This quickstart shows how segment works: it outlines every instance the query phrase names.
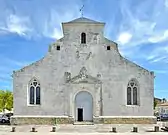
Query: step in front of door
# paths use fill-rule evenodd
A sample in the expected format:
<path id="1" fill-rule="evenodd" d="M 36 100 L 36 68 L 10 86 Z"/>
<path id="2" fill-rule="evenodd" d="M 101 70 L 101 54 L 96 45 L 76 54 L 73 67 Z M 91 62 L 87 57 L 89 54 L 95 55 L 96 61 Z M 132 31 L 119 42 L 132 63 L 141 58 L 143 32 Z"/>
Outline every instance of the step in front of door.
<path id="1" fill-rule="evenodd" d="M 94 123 L 92 122 L 84 121 L 80 122 L 76 121 L 75 123 L 74 121 L 74 125 L 94 125 Z"/>

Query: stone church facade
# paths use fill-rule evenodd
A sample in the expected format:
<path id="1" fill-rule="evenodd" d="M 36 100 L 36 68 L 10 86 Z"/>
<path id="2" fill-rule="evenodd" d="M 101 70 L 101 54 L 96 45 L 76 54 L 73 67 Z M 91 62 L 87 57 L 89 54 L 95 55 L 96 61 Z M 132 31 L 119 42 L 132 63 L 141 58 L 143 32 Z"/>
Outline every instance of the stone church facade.
<path id="1" fill-rule="evenodd" d="M 104 37 L 103 34 L 105 23 L 99 22 L 82 17 L 66 23 L 62 23 L 63 34 L 64 36 L 51 45 L 49 47 L 48 53 L 40 60 L 17 71 L 13 71 L 13 82 L 14 104 L 14 115 L 11 120 L 11 124 L 56 124 L 67 123 L 72 124 L 76 122 L 87 121 L 95 123 L 154 123 L 157 121 L 153 115 L 154 83 L 154 73 L 143 68 L 121 56 L 116 43 Z"/>

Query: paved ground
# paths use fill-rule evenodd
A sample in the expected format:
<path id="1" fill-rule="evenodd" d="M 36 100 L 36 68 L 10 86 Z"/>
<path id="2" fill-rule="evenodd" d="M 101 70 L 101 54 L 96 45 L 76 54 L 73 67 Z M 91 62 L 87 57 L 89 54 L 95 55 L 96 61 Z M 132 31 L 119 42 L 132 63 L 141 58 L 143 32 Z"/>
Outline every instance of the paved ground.
<path id="1" fill-rule="evenodd" d="M 144 134 L 149 135 L 159 135 L 163 134 L 168 135 L 168 132 L 153 132 L 154 128 L 154 126 L 156 126 L 156 124 L 154 125 L 134 125 L 130 124 L 122 125 L 124 124 L 108 125 L 104 125 L 98 124 L 100 125 L 60 125 L 56 126 L 56 133 L 50 132 L 52 128 L 52 126 L 35 126 L 37 131 L 38 132 L 34 133 L 30 132 L 30 131 L 33 126 L 34 125 L 24 126 L 16 126 L 16 132 L 10 132 L 12 127 L 13 126 L 6 126 L 1 125 L 0 128 L 0 135 L 30 135 L 28 134 L 45 135 L 53 134 L 62 135 L 100 135 L 108 135 L 115 134 L 110 132 L 110 131 L 112 127 L 116 127 L 117 131 L 116 135 L 123 135 L 121 134 L 128 135 L 135 134 L 140 135 Z M 135 133 L 131 132 L 134 126 L 137 126 L 138 128 L 138 133 Z M 166 124 L 164 123 L 159 122 L 157 125 L 161 126 L 160 127 L 161 129 L 161 127 Z"/>
<path id="2" fill-rule="evenodd" d="M 143 134 L 148 135 L 168 135 L 167 133 L 142 133 L 144 134 L 140 133 L 46 133 L 48 134 L 44 133 L 27 133 L 29 132 L 25 133 L 20 133 L 22 132 L 18 133 L 0 133 L 0 135 L 32 135 L 30 134 L 35 135 L 114 135 L 112 134 L 121 135 L 145 135 Z"/>

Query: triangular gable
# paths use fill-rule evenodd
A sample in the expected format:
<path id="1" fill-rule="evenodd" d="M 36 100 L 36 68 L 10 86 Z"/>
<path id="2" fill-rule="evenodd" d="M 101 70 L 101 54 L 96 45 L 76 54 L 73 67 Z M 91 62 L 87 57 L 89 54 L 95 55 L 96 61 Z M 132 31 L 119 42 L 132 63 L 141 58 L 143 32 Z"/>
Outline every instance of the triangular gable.
<path id="1" fill-rule="evenodd" d="M 70 80 L 69 79 L 69 83 L 90 83 L 91 84 L 100 83 L 102 82 L 98 79 L 89 75 L 85 75 L 87 76 L 83 78 L 79 75 L 78 75 L 74 77 Z"/>
<path id="2" fill-rule="evenodd" d="M 103 22 L 99 22 L 88 18 L 82 17 L 75 19 L 71 21 L 65 23 L 94 23 L 103 24 Z"/>
<path id="3" fill-rule="evenodd" d="M 98 78 L 94 77 L 91 76 L 87 74 L 87 71 L 85 67 L 82 67 L 78 75 L 68 80 L 68 83 L 91 83 L 89 84 L 101 83 L 101 82 Z"/>

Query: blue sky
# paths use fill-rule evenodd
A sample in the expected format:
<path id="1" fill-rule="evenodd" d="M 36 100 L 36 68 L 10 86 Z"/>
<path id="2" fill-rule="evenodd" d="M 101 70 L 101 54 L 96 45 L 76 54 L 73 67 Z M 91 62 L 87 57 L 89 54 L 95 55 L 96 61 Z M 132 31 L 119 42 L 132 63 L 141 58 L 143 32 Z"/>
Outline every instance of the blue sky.
<path id="1" fill-rule="evenodd" d="M 149 70 L 154 71 L 156 76 L 155 81 L 155 96 L 162 98 L 168 98 L 168 0 L 104 0 L 82 0 L 59 0 L 0 0 L 0 89 L 7 89 L 12 90 L 12 71 L 19 69 L 43 57 L 48 50 L 48 46 L 62 36 L 61 26 L 61 22 L 65 22 L 80 17 L 80 13 L 79 10 L 83 3 L 85 4 L 84 11 L 84 16 L 94 20 L 105 22 L 106 24 L 104 33 L 106 37 L 118 43 L 121 54 L 125 57 Z"/>

